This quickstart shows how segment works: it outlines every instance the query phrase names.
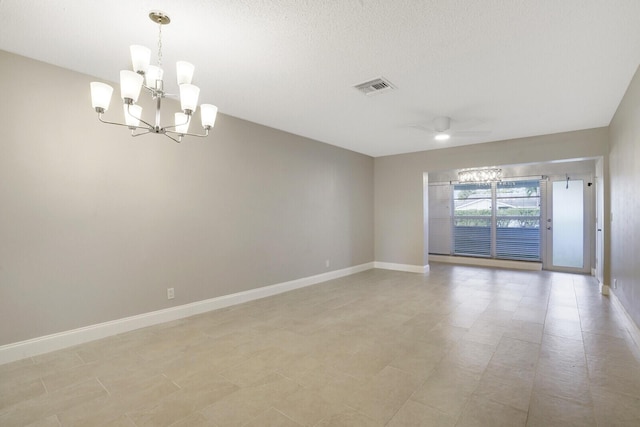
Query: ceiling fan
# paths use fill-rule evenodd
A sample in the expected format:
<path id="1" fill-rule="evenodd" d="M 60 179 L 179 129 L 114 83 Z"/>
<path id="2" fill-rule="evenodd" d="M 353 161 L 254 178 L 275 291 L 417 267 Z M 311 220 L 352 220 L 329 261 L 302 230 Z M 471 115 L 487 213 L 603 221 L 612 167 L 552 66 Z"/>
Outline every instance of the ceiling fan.
<path id="1" fill-rule="evenodd" d="M 474 119 L 462 122 L 454 120 L 446 116 L 441 116 L 439 117 L 435 117 L 431 122 L 412 124 L 410 127 L 433 134 L 435 139 L 439 141 L 444 141 L 449 139 L 452 137 L 480 137 L 489 135 L 491 131 L 484 130 L 480 131 L 466 130 L 480 124 L 480 120 Z"/>

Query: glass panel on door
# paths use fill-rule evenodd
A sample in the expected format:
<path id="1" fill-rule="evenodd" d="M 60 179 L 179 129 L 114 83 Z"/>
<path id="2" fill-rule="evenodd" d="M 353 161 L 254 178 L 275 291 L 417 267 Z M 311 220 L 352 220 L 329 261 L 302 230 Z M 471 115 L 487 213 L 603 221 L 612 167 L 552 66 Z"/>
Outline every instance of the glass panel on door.
<path id="1" fill-rule="evenodd" d="M 552 207 L 553 215 L 551 228 L 552 232 L 552 265 L 555 267 L 583 269 L 585 257 L 584 250 L 584 181 L 580 179 L 559 181 L 553 181 L 552 196 Z"/>

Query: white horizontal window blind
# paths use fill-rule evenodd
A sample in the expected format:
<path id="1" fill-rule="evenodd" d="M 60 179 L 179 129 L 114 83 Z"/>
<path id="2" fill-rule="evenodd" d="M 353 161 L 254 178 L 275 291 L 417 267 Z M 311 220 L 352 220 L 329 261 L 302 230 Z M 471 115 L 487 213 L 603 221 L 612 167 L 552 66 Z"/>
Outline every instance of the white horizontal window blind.
<path id="1" fill-rule="evenodd" d="M 486 257 L 491 257 L 492 227 L 492 186 L 488 184 L 455 184 L 453 188 L 453 253 L 459 255 L 466 255 Z"/>
<path id="2" fill-rule="evenodd" d="M 541 261 L 541 232 L 540 228 L 541 208 L 540 180 L 530 180 L 528 181 L 508 181 L 496 183 L 496 231 L 495 254 L 496 258 Z"/>
<path id="3" fill-rule="evenodd" d="M 453 211 L 453 254 L 480 257 L 490 257 L 503 259 L 541 261 L 541 232 L 540 228 L 541 208 L 541 189 L 539 180 L 523 180 L 521 181 L 506 181 L 495 183 L 467 184 L 457 184 L 452 187 Z"/>

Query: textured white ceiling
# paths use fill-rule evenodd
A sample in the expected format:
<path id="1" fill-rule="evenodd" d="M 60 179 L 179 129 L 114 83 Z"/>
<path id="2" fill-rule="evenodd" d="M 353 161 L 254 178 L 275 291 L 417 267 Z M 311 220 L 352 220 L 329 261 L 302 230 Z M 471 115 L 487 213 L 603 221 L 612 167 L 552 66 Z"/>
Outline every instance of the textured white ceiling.
<path id="1" fill-rule="evenodd" d="M 116 82 L 119 70 L 130 67 L 128 45 L 143 44 L 156 51 L 157 27 L 147 17 L 149 11 L 157 8 L 169 14 L 173 22 L 163 28 L 163 52 L 169 91 L 175 78 L 174 63 L 182 58 L 196 64 L 194 83 L 201 87 L 201 98 L 219 106 L 220 112 L 373 156 L 386 155 L 604 126 L 608 125 L 640 61 L 640 0 L 282 0 L 202 0 L 180 1 L 158 0 L 60 0 L 56 1 L 0 0 L 0 49 L 23 55 Z M 432 136 L 410 125 L 428 122 L 437 116 L 451 116 L 456 123 L 474 124 L 469 130 L 491 130 L 487 136 L 436 142 Z M 382 75 L 397 86 L 397 91 L 366 97 L 351 86 Z"/>

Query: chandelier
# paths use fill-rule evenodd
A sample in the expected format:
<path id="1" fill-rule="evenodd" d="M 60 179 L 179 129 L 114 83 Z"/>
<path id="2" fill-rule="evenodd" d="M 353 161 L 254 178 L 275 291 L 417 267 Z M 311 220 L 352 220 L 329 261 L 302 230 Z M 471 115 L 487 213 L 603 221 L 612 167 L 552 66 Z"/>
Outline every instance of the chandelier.
<path id="1" fill-rule="evenodd" d="M 103 114 L 108 110 L 112 96 L 113 88 L 108 84 L 97 82 L 90 82 L 92 105 L 98 115 L 98 119 L 104 123 L 128 127 L 134 137 L 152 133 L 164 135 L 176 142 L 181 142 L 183 136 L 206 137 L 214 126 L 218 108 L 211 104 L 200 104 L 200 115 L 204 134 L 189 133 L 189 126 L 196 110 L 200 89 L 191 83 L 195 66 L 185 61 L 178 61 L 176 65 L 181 107 L 182 112 L 176 112 L 174 116 L 174 124 L 169 126 L 161 126 L 161 101 L 168 95 L 165 91 L 164 87 L 162 63 L 162 26 L 170 23 L 169 16 L 159 11 L 151 11 L 148 16 L 152 21 L 158 24 L 159 31 L 158 38 L 158 59 L 157 66 L 150 65 L 151 50 L 143 46 L 135 45 L 130 46 L 133 70 L 120 70 L 120 89 L 123 102 L 124 118 L 124 123 L 111 122 L 103 119 Z M 142 119 L 142 107 L 136 103 L 143 87 L 155 102 L 155 120 L 153 124 Z"/>
<path id="2" fill-rule="evenodd" d="M 483 183 L 490 182 L 501 181 L 502 177 L 502 170 L 498 168 L 492 167 L 485 167 L 483 168 L 477 168 L 463 169 L 458 172 L 458 181 L 461 183 Z"/>

